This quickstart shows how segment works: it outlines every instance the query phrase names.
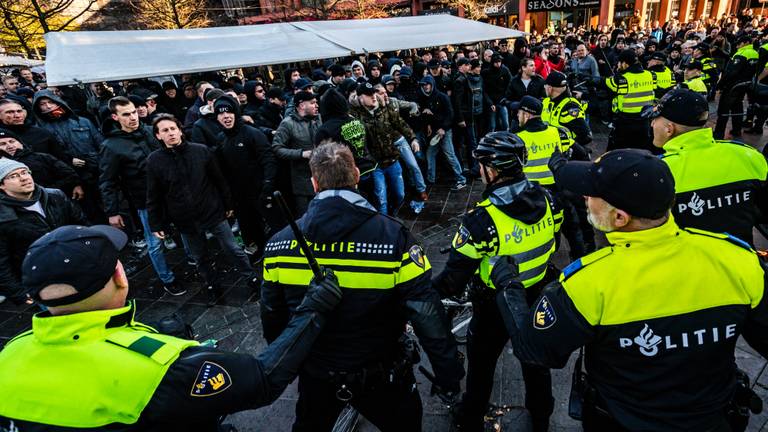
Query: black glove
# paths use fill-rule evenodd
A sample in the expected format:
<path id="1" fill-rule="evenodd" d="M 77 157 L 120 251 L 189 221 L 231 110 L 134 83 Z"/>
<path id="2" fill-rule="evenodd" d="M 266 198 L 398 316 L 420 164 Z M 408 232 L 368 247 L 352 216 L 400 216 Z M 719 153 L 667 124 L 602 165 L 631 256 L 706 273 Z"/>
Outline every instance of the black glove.
<path id="1" fill-rule="evenodd" d="M 497 290 L 502 290 L 508 287 L 513 282 L 519 283 L 518 279 L 519 275 L 519 269 L 517 264 L 512 256 L 503 256 L 494 264 L 490 276 L 490 278 Z"/>
<path id="2" fill-rule="evenodd" d="M 553 174 L 562 167 L 568 162 L 566 157 L 557 147 L 550 157 L 548 164 L 548 167 Z"/>
<path id="3" fill-rule="evenodd" d="M 433 383 L 431 390 L 431 395 L 436 396 L 449 408 L 457 405 L 460 400 L 460 387 L 457 382 L 457 384 L 454 388 L 449 390 L 438 385 Z"/>
<path id="4" fill-rule="evenodd" d="M 309 288 L 301 304 L 297 310 L 309 310 L 321 313 L 326 313 L 331 311 L 341 302 L 342 292 L 337 278 L 331 269 L 322 268 L 323 274 L 321 278 L 313 278 L 309 285 Z"/>

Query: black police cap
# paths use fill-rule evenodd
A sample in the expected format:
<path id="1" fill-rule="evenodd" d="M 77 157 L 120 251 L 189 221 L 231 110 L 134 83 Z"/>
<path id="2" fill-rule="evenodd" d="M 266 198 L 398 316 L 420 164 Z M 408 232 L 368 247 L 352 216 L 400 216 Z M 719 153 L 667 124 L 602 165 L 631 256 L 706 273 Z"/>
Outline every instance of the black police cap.
<path id="1" fill-rule="evenodd" d="M 678 88 L 670 91 L 663 96 L 655 105 L 643 108 L 642 116 L 651 119 L 658 117 L 663 117 L 670 121 L 681 125 L 694 127 L 699 126 L 705 126 L 707 119 L 706 113 L 709 111 L 709 106 L 705 97 L 700 94 L 689 89 Z"/>
<path id="2" fill-rule="evenodd" d="M 22 283 L 28 294 L 45 306 L 56 306 L 73 304 L 89 297 L 102 289 L 115 273 L 119 251 L 123 249 L 127 242 L 127 236 L 122 231 L 107 225 L 89 226 L 63 226 L 43 235 L 30 246 L 22 265 Z M 63 284 L 72 286 L 77 292 L 63 297 L 52 299 L 41 299 L 39 295 L 42 289 L 52 284 Z"/>
<path id="3" fill-rule="evenodd" d="M 703 65 L 700 61 L 696 60 L 692 60 L 683 67 L 687 69 L 703 70 Z"/>
<path id="4" fill-rule="evenodd" d="M 672 206 L 675 196 L 674 178 L 667 164 L 646 150 L 632 149 L 623 149 L 607 152 L 593 162 L 570 161 L 558 171 L 558 181 L 562 180 L 561 186 L 579 195 L 601 198 L 616 208 L 623 210 L 633 216 L 654 219 L 664 216 Z"/>
<path id="5" fill-rule="evenodd" d="M 541 115 L 543 110 L 543 105 L 541 101 L 531 96 L 525 95 L 519 102 L 515 102 L 510 105 L 512 110 L 521 110 L 529 113 L 535 115 Z"/>
<path id="6" fill-rule="evenodd" d="M 545 84 L 554 87 L 567 87 L 567 79 L 566 75 L 558 71 L 551 71 L 545 80 Z"/>
<path id="7" fill-rule="evenodd" d="M 657 60 L 664 62 L 667 60 L 667 56 L 662 52 L 656 51 L 650 57 L 650 59 Z"/>

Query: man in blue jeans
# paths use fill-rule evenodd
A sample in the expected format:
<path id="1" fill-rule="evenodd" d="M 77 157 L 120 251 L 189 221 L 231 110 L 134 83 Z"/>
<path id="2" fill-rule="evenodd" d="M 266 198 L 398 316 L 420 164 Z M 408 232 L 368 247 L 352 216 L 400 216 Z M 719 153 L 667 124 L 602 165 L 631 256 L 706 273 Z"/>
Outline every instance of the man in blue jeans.
<path id="1" fill-rule="evenodd" d="M 431 74 L 421 78 L 417 101 L 422 110 L 420 117 L 422 124 L 422 129 L 419 134 L 424 142 L 429 139 L 428 146 L 426 152 L 428 168 L 427 173 L 427 182 L 435 183 L 436 167 L 436 156 L 439 150 L 444 154 L 454 175 L 454 182 L 453 191 L 458 191 L 466 186 L 466 180 L 462 173 L 461 166 L 454 152 L 452 137 L 453 112 L 450 99 L 436 88 L 435 82 Z"/>
<path id="2" fill-rule="evenodd" d="M 168 268 L 162 249 L 163 241 L 153 235 L 149 225 L 146 201 L 147 190 L 146 169 L 146 159 L 158 146 L 150 127 L 141 125 L 136 108 L 130 100 L 121 96 L 110 99 L 109 104 L 111 115 L 102 125 L 102 131 L 105 138 L 100 149 L 99 160 L 99 184 L 105 209 L 111 226 L 124 230 L 125 225 L 120 209 L 120 191 L 124 192 L 126 197 L 137 210 L 141 220 L 151 262 L 166 292 L 172 295 L 180 295 L 187 293 L 185 289 L 176 285 L 174 273 Z"/>
<path id="3" fill-rule="evenodd" d="M 374 192 L 378 201 L 378 211 L 384 214 L 389 214 L 389 209 L 398 209 L 404 198 L 404 184 L 401 167 L 398 161 L 400 153 L 395 143 L 402 135 L 411 142 L 411 149 L 415 152 L 419 152 L 419 145 L 414 133 L 400 115 L 397 109 L 393 106 L 385 103 L 383 99 L 376 94 L 376 89 L 369 83 L 360 83 L 356 90 L 357 97 L 351 101 L 352 108 L 350 114 L 360 120 L 365 125 L 367 146 L 379 167 L 373 172 Z M 388 191 L 393 194 L 394 202 L 390 202 L 388 198 Z"/>

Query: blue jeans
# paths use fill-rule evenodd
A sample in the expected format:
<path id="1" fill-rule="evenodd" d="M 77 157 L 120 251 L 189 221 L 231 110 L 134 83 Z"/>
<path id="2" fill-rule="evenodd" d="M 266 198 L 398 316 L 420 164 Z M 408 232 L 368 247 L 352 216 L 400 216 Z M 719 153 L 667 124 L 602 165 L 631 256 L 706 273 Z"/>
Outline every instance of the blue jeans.
<path id="1" fill-rule="evenodd" d="M 401 158 L 406 167 L 407 170 L 410 174 L 410 178 L 413 182 L 414 188 L 420 193 L 426 191 L 426 185 L 420 168 L 409 144 L 405 138 L 401 136 L 395 143 L 400 153 Z"/>
<path id="2" fill-rule="evenodd" d="M 405 194 L 404 187 L 404 183 L 401 165 L 397 162 L 386 168 L 377 168 L 373 173 L 374 189 L 374 193 L 378 201 L 378 211 L 383 214 L 388 214 L 388 200 L 387 196 L 389 190 L 394 194 L 395 202 L 392 208 L 397 208 L 403 202 Z"/>
<path id="3" fill-rule="evenodd" d="M 447 130 L 443 139 L 436 145 L 430 147 L 428 141 L 424 140 L 427 147 L 426 154 L 428 167 L 427 172 L 427 178 L 430 183 L 434 183 L 436 174 L 436 156 L 439 150 L 444 154 L 454 175 L 454 181 L 457 183 L 466 183 L 466 180 L 462 174 L 462 169 L 458 159 L 455 154 L 453 145 L 452 134 L 452 130 Z"/>
<path id="4" fill-rule="evenodd" d="M 169 269 L 164 257 L 163 248 L 163 241 L 154 236 L 148 222 L 148 213 L 146 209 L 137 209 L 143 228 L 144 234 L 144 238 L 147 244 L 149 257 L 154 269 L 162 283 L 167 284 L 174 282 L 175 278 L 173 272 Z"/>
<path id="5" fill-rule="evenodd" d="M 496 112 L 489 112 L 489 128 L 488 132 L 498 131 L 505 131 L 509 130 L 509 122 L 508 107 L 500 105 L 496 105 Z M 500 125 L 499 129 L 496 128 L 498 122 Z"/>

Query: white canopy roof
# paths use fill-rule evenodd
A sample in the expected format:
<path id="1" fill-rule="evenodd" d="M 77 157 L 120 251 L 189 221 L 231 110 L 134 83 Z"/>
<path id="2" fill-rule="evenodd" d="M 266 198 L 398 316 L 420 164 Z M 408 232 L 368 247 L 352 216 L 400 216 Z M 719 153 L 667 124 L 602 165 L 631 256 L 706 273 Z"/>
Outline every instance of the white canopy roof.
<path id="1" fill-rule="evenodd" d="M 55 32 L 46 34 L 47 50 L 46 71 L 48 85 L 61 85 L 177 74 L 339 57 L 368 52 L 386 51 L 520 37 L 522 32 L 448 15 L 432 15 L 364 20 L 313 21 L 181 30 L 107 31 L 85 32 Z"/>
<path id="2" fill-rule="evenodd" d="M 25 66 L 29 67 L 41 65 L 45 62 L 39 60 L 29 59 L 22 57 L 16 56 L 4 55 L 0 54 L 0 66 Z"/>

